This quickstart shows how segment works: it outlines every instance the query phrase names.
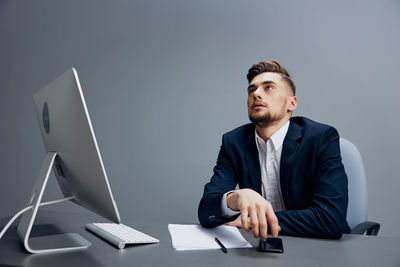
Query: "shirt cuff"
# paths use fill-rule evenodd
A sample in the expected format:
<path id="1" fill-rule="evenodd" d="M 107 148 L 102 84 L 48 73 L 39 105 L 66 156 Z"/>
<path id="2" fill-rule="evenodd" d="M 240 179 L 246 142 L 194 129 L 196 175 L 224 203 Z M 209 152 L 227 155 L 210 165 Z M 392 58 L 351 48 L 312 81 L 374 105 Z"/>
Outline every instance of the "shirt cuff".
<path id="1" fill-rule="evenodd" d="M 228 194 L 236 190 L 231 190 L 224 194 L 221 201 L 221 216 L 226 219 L 234 216 L 241 213 L 239 212 L 241 211 L 235 211 L 229 208 L 227 205 L 226 197 L 227 195 Z"/>

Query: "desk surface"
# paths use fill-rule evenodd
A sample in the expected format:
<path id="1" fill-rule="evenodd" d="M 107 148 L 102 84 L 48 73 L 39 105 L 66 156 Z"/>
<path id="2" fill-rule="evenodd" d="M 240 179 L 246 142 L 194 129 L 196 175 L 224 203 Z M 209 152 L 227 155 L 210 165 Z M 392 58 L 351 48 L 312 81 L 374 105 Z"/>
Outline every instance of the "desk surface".
<path id="1" fill-rule="evenodd" d="M 77 213 L 45 211 L 40 214 L 37 224 L 34 228 L 33 234 L 76 232 L 93 244 L 87 249 L 71 252 L 35 255 L 26 252 L 16 233 L 16 225 L 11 228 L 0 241 L 0 266 L 54 266 L 58 267 L 69 266 L 171 266 L 269 266 L 400 266 L 400 238 L 392 237 L 372 237 L 353 235 L 345 235 L 339 240 L 330 240 L 306 238 L 288 237 L 282 236 L 285 252 L 281 254 L 260 253 L 255 248 L 237 249 L 229 249 L 226 255 L 221 250 L 189 251 L 178 252 L 173 250 L 166 223 L 135 221 L 123 221 L 127 225 L 160 239 L 160 244 L 128 246 L 123 250 L 119 250 L 83 229 L 84 225 L 90 221 L 90 217 Z M 243 232 L 243 234 L 254 247 L 259 243 L 250 234 Z M 0 222 L 1 227 L 7 222 L 3 218 Z"/>

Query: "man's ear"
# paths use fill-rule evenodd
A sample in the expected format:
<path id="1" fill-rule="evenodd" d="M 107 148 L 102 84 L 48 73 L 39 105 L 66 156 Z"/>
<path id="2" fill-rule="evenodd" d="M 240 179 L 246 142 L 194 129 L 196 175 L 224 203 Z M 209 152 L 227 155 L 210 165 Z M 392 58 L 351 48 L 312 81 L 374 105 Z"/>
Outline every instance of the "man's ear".
<path id="1" fill-rule="evenodd" d="M 297 97 L 295 96 L 291 96 L 289 100 L 288 107 L 288 111 L 293 112 L 297 107 Z"/>

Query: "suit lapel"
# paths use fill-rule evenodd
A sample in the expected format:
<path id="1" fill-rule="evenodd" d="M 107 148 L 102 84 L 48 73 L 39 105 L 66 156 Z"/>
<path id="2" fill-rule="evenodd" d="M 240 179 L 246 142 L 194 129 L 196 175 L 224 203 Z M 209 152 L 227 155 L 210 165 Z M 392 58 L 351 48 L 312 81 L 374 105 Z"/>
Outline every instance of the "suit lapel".
<path id="1" fill-rule="evenodd" d="M 280 179 L 281 189 L 282 195 L 286 209 L 290 209 L 288 187 L 293 163 L 296 158 L 296 155 L 300 146 L 301 138 L 302 136 L 300 126 L 293 121 L 291 121 L 289 128 L 283 143 L 280 168 Z"/>
<path id="2" fill-rule="evenodd" d="M 255 141 L 255 137 L 254 128 L 253 130 L 247 137 L 245 141 L 245 156 L 249 171 L 249 178 L 251 185 L 252 189 L 256 191 L 260 194 L 261 194 L 261 173 L 259 160 L 258 151 Z"/>

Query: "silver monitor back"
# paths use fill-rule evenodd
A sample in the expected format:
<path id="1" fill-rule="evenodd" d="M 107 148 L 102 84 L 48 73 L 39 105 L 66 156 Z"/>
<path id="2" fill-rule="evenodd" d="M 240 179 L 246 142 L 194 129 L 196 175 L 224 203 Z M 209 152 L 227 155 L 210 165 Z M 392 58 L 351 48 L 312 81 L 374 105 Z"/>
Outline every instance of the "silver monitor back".
<path id="1" fill-rule="evenodd" d="M 57 156 L 53 169 L 60 188 L 65 197 L 75 197 L 72 201 L 79 205 L 88 209 L 114 222 L 119 223 L 120 218 L 116 204 L 114 200 L 97 142 L 77 73 L 75 69 L 71 68 L 52 82 L 36 93 L 33 97 L 38 121 L 44 144 L 47 152 L 57 152 Z"/>
<path id="2" fill-rule="evenodd" d="M 102 160 L 76 70 L 72 68 L 39 91 L 33 97 L 39 126 L 47 153 L 30 199 L 27 205 L 32 208 L 24 214 L 18 226 L 18 233 L 24 243 L 26 249 L 32 253 L 40 253 L 75 250 L 89 247 L 91 243 L 76 234 L 64 234 L 36 237 L 29 237 L 39 207 L 42 203 L 42 198 L 51 170 L 53 171 L 63 194 L 65 198 L 102 216 L 116 223 L 120 223 L 120 218 L 116 204 L 114 200 Z"/>

